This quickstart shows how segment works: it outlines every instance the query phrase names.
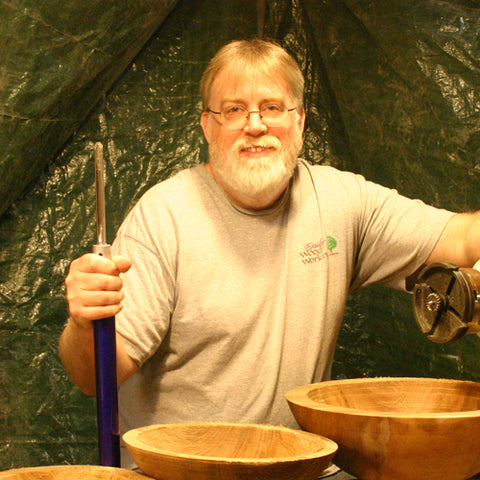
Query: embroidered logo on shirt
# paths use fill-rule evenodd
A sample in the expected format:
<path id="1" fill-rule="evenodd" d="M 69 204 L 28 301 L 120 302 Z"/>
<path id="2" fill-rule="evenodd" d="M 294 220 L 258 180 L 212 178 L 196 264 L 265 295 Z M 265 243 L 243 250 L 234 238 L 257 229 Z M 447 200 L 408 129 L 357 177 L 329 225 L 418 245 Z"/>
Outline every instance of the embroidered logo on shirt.
<path id="1" fill-rule="evenodd" d="M 303 249 L 299 254 L 304 264 L 314 263 L 319 262 L 330 256 L 338 254 L 335 250 L 337 246 L 337 242 L 336 239 L 328 235 L 327 237 L 316 242 L 306 244 Z"/>

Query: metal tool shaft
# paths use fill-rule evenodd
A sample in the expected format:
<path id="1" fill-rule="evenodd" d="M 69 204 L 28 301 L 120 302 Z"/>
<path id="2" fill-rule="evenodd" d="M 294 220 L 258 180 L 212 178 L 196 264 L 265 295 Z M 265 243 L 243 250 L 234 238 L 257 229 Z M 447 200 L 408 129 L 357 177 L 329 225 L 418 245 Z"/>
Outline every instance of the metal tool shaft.
<path id="1" fill-rule="evenodd" d="M 96 186 L 96 204 L 97 226 L 97 245 L 106 245 L 106 225 L 105 202 L 105 178 L 103 154 L 103 146 L 101 143 L 97 142 L 94 147 L 95 174 Z"/>
<path id="2" fill-rule="evenodd" d="M 120 467 L 120 439 L 118 419 L 118 400 L 116 363 L 116 340 L 115 317 L 94 321 L 94 336 L 95 358 L 97 413 L 99 458 L 100 465 L 116 467 Z M 94 149 L 96 185 L 97 233 L 97 243 L 93 249 L 94 253 L 110 258 L 110 246 L 107 242 L 106 234 L 105 195 L 105 178 L 103 156 L 103 147 L 101 143 L 96 143 Z"/>

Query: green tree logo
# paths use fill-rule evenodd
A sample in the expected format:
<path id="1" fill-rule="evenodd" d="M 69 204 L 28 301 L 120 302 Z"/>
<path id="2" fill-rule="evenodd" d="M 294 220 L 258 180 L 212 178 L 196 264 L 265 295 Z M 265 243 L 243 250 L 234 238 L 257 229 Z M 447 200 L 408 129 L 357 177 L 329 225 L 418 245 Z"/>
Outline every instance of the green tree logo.
<path id="1" fill-rule="evenodd" d="M 328 250 L 332 250 L 337 247 L 337 243 L 336 239 L 330 236 L 327 236 L 327 246 Z"/>

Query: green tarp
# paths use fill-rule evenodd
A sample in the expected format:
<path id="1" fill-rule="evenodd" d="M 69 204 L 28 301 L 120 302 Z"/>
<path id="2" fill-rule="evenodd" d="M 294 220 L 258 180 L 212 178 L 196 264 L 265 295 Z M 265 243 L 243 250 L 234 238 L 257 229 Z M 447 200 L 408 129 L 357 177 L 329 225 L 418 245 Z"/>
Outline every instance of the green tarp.
<path id="1" fill-rule="evenodd" d="M 311 161 L 361 173 L 368 178 L 440 207 L 461 211 L 480 208 L 480 172 L 477 162 L 480 145 L 480 6 L 474 1 L 398 0 L 302 0 L 233 1 L 213 0 L 80 2 L 48 0 L 6 0 L 0 3 L 0 205 L 2 213 L 0 230 L 0 470 L 14 467 L 98 462 L 94 399 L 83 396 L 67 379 L 57 355 L 57 341 L 67 314 L 63 282 L 70 260 L 90 250 L 95 240 L 93 146 L 97 140 L 104 144 L 107 169 L 108 233 L 110 240 L 129 209 L 147 188 L 177 171 L 205 160 L 206 149 L 198 123 L 201 108 L 198 81 L 209 57 L 228 40 L 263 34 L 280 42 L 299 60 L 307 79 L 306 104 L 308 118 L 303 156 Z M 333 374 L 335 378 L 386 375 L 432 376 L 480 380 L 479 355 L 480 339 L 472 335 L 445 346 L 430 343 L 414 323 L 410 296 L 374 286 L 351 296 L 339 342 Z"/>

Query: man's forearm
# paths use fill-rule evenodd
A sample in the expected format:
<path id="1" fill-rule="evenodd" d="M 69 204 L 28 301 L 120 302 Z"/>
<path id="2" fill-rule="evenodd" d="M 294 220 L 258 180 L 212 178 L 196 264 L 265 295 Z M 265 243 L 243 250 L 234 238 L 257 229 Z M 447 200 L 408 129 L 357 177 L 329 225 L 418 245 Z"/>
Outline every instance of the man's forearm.
<path id="1" fill-rule="evenodd" d="M 480 211 L 472 213 L 462 213 L 456 214 L 450 219 L 441 235 L 439 240 L 428 260 L 427 263 L 440 262 L 447 262 L 452 263 L 460 267 L 472 267 L 480 258 Z"/>
<path id="2" fill-rule="evenodd" d="M 70 318 L 60 338 L 59 345 L 59 353 L 63 364 L 71 380 L 87 395 L 94 395 L 96 390 L 95 369 L 94 332 L 94 328 L 86 328 L 79 325 Z M 117 382 L 120 385 L 134 374 L 138 367 L 125 351 L 125 347 L 121 338 L 117 335 L 116 339 L 117 349 Z"/>
<path id="3" fill-rule="evenodd" d="M 61 360 L 71 380 L 87 395 L 95 395 L 95 364 L 94 337 L 93 328 L 85 328 L 78 325 L 70 318 L 62 333 L 59 343 L 59 352 Z"/>

